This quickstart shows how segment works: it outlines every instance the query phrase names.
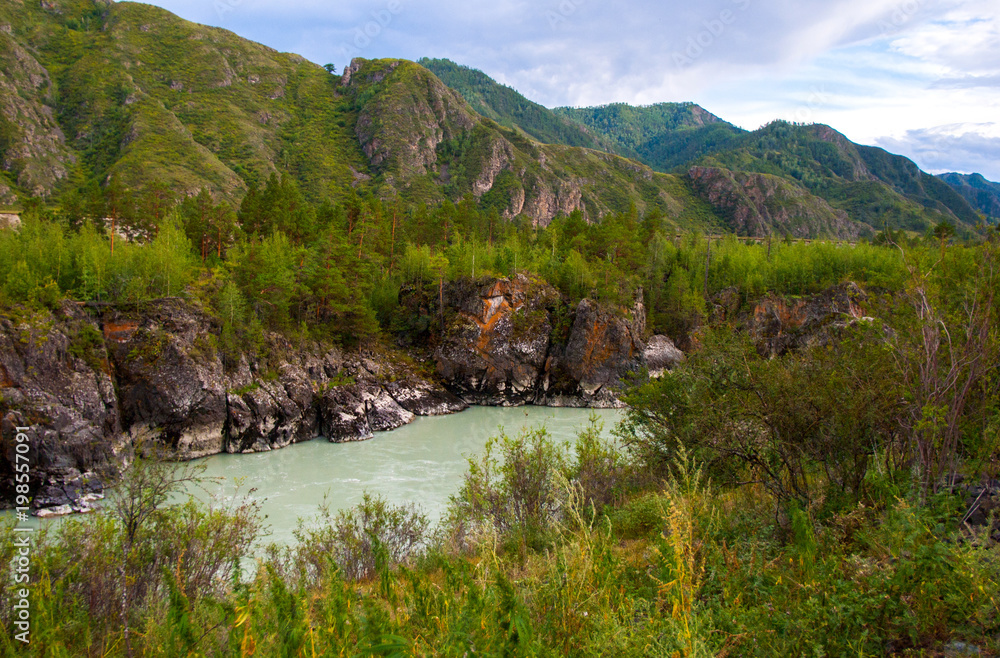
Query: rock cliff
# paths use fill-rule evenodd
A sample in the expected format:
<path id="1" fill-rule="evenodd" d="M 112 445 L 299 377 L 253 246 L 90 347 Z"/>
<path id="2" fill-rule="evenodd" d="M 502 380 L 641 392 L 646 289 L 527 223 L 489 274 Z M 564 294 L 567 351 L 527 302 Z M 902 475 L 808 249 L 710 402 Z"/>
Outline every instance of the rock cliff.
<path id="1" fill-rule="evenodd" d="M 30 427 L 34 504 L 39 507 L 79 503 L 83 494 L 99 490 L 130 462 L 133 447 L 147 442 L 164 445 L 179 459 L 191 459 L 213 454 L 267 451 L 321 435 L 338 442 L 370 438 L 375 431 L 394 429 L 413 420 L 414 416 L 453 413 L 467 406 L 436 381 L 420 374 L 402 355 L 360 351 L 351 353 L 314 344 L 295 346 L 279 335 L 268 336 L 267 358 L 243 356 L 235 367 L 227 370 L 216 347 L 217 321 L 184 300 L 166 299 L 130 308 L 87 309 L 69 301 L 52 312 L 25 313 L 0 318 L 0 417 L 3 427 L 0 463 L 0 493 L 13 491 L 14 427 Z"/>
<path id="2" fill-rule="evenodd" d="M 640 302 L 628 310 L 609 308 L 584 299 L 573 308 L 566 308 L 556 290 L 549 285 L 522 275 L 511 279 L 489 279 L 459 282 L 449 287 L 445 300 L 449 318 L 434 356 L 438 373 L 454 392 L 470 403 L 496 405 L 539 404 L 553 406 L 615 407 L 619 405 L 614 389 L 624 375 L 643 366 L 645 311 Z"/>
<path id="3" fill-rule="evenodd" d="M 515 278 L 458 281 L 446 286 L 444 328 L 433 350 L 434 376 L 405 354 L 381 346 L 352 352 L 313 343 L 293 344 L 285 337 L 271 333 L 261 354 L 246 354 L 224 361 L 217 344 L 218 320 L 191 302 L 176 298 L 116 307 L 63 302 L 55 311 L 12 311 L 0 318 L 0 416 L 3 426 L 0 460 L 0 500 L 9 501 L 14 485 L 14 427 L 30 427 L 34 505 L 83 507 L 86 494 L 100 492 L 130 461 L 137 446 L 161 445 L 182 461 L 224 452 L 236 453 L 268 451 L 322 435 L 335 442 L 368 439 L 374 432 L 394 429 L 420 416 L 454 413 L 471 404 L 617 407 L 615 386 L 624 375 L 643 366 L 645 312 L 640 302 L 630 309 L 616 309 L 585 300 L 570 309 L 552 286 L 522 275 Z"/>
<path id="4" fill-rule="evenodd" d="M 739 235 L 758 237 L 789 234 L 799 238 L 822 238 L 854 239 L 872 233 L 870 228 L 849 218 L 846 212 L 834 209 L 824 200 L 811 194 L 803 188 L 785 179 L 767 174 L 738 172 L 712 167 L 692 167 L 687 174 L 696 192 L 712 205 L 728 222 L 731 228 Z"/>

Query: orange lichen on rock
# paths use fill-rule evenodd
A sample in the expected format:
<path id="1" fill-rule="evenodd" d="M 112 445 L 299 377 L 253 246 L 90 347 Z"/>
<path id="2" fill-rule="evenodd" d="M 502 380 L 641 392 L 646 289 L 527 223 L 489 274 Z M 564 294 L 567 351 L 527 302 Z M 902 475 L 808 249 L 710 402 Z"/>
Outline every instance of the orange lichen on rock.
<path id="1" fill-rule="evenodd" d="M 112 340 L 118 342 L 122 342 L 129 339 L 134 332 L 138 329 L 139 325 L 137 322 L 130 321 L 121 323 L 109 322 L 105 323 L 104 328 L 104 335 L 106 340 Z"/>
<path id="2" fill-rule="evenodd" d="M 16 383 L 11 379 L 5 367 L 0 363 L 0 388 L 8 388 L 15 387 Z"/>

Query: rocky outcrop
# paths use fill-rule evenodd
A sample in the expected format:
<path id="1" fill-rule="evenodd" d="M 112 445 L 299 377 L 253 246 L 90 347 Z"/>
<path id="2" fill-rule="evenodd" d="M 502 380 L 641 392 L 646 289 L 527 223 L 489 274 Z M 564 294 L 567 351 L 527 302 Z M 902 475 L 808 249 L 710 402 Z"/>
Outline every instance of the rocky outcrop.
<path id="1" fill-rule="evenodd" d="M 104 482 L 115 477 L 118 463 L 129 459 L 128 443 L 121 434 L 121 425 L 109 360 L 97 322 L 76 305 L 66 301 L 53 312 L 23 312 L 0 318 L 0 491 L 2 499 L 7 505 L 13 500 L 16 428 L 26 427 L 30 443 L 30 486 L 36 506 L 79 505 L 86 494 L 102 490 Z"/>
<path id="2" fill-rule="evenodd" d="M 209 319 L 178 299 L 167 299 L 129 311 L 108 310 L 103 317 L 103 331 L 114 367 L 119 393 L 118 401 L 124 430 L 132 441 L 156 440 L 165 443 L 182 458 L 190 459 L 222 452 L 228 410 L 226 378 L 221 362 L 215 354 L 211 339 L 213 326 Z"/>
<path id="3" fill-rule="evenodd" d="M 664 373 L 677 367 L 684 359 L 684 353 L 675 346 L 674 342 L 666 335 L 654 335 L 649 339 L 643 354 L 644 360 L 650 376 L 656 378 L 661 377 Z"/>
<path id="4" fill-rule="evenodd" d="M 0 213 L 0 230 L 17 228 L 21 223 L 19 214 L 13 213 Z M 0 201 L 3 197 L 2 183 L 0 183 Z"/>
<path id="5" fill-rule="evenodd" d="M 574 309 L 566 309 L 557 291 L 548 284 L 520 275 L 512 279 L 489 279 L 456 283 L 449 287 L 446 303 L 451 314 L 434 357 L 438 373 L 453 391 L 469 403 L 493 405 L 542 404 L 552 406 L 578 406 L 611 407 L 620 405 L 614 391 L 622 377 L 643 365 L 645 312 L 640 302 L 627 313 L 583 299 Z"/>
<path id="6" fill-rule="evenodd" d="M 26 313 L 0 319 L 0 413 L 3 441 L 0 462 L 0 493 L 13 491 L 16 427 L 30 427 L 34 506 L 85 509 L 90 494 L 96 494 L 129 463 L 134 446 L 165 446 L 180 460 L 215 454 L 268 451 L 322 435 L 335 442 L 368 439 L 374 432 L 393 429 L 412 421 L 415 416 L 451 413 L 465 409 L 467 405 L 399 354 L 349 353 L 316 345 L 292 346 L 284 337 L 270 335 L 265 358 L 243 356 L 233 369 L 224 368 L 215 340 L 219 327 L 212 317 L 181 299 L 164 299 L 128 308 L 87 309 L 67 301 L 55 312 Z"/>
<path id="7" fill-rule="evenodd" d="M 104 330 L 114 360 L 120 393 L 119 400 L 124 426 L 132 439 L 154 439 L 170 446 L 180 458 L 187 459 L 226 451 L 232 453 L 268 451 L 322 435 L 335 442 L 369 439 L 374 431 L 390 430 L 412 421 L 415 415 L 449 414 L 466 406 L 441 386 L 397 365 L 379 365 L 380 358 L 362 353 L 347 354 L 315 344 L 294 346 L 283 336 L 269 335 L 265 359 L 243 356 L 233 372 L 225 371 L 213 337 L 219 332 L 214 319 L 181 300 L 161 300 L 130 312 L 111 311 L 105 314 Z M 384 386 L 385 383 L 404 401 L 401 405 Z"/>
<path id="8" fill-rule="evenodd" d="M 812 238 L 821 237 L 843 239 L 856 239 L 871 232 L 870 228 L 849 218 L 845 212 L 833 209 L 826 201 L 809 193 L 803 188 L 779 177 L 765 174 L 740 172 L 711 167 L 693 167 L 687 172 L 694 190 L 714 207 L 730 223 L 730 228 L 739 235 L 758 237 L 789 234 L 798 238 Z"/>
<path id="9" fill-rule="evenodd" d="M 471 403 L 493 405 L 517 405 L 533 402 L 548 355 L 551 328 L 548 307 L 558 302 L 558 292 L 544 283 L 520 275 L 512 280 L 504 279 L 459 282 L 450 286 L 447 303 L 454 314 L 434 355 L 438 374 L 462 398 Z"/>
<path id="10" fill-rule="evenodd" d="M 742 302 L 740 292 L 734 288 L 723 290 L 713 298 L 712 325 L 727 325 L 746 331 L 762 356 L 779 356 L 789 351 L 824 344 L 837 331 L 854 323 L 866 320 L 864 308 L 868 298 L 866 293 L 852 281 L 829 288 L 821 293 L 799 297 L 784 297 L 769 293 L 749 306 Z"/>
<path id="11" fill-rule="evenodd" d="M 351 87 L 367 84 L 372 96 L 359 113 L 355 131 L 361 147 L 375 171 L 390 171 L 399 177 L 400 184 L 427 173 L 437 160 L 436 149 L 439 143 L 457 137 L 474 126 L 477 118 L 461 97 L 420 66 L 401 60 L 367 60 L 355 58 L 342 80 Z"/>
<path id="12" fill-rule="evenodd" d="M 584 299 L 576 306 L 569 335 L 564 348 L 554 345 L 547 363 L 538 399 L 539 403 L 555 406 L 621 407 L 616 395 L 616 390 L 624 376 L 642 366 L 645 347 L 643 336 L 645 325 L 645 310 L 640 301 L 627 313 Z"/>

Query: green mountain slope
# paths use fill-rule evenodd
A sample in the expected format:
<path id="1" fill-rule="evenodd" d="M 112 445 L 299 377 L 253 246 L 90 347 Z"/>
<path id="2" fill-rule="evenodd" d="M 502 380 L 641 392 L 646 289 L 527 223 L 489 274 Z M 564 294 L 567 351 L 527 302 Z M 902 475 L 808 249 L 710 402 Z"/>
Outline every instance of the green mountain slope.
<path id="1" fill-rule="evenodd" d="M 835 209 L 846 211 L 851 218 L 878 230 L 885 226 L 923 232 L 942 221 L 969 227 L 976 223 L 976 213 L 964 199 L 941 181 L 922 171 L 909 159 L 875 148 L 855 144 L 826 125 L 796 125 L 778 121 L 743 136 L 729 148 L 700 158 L 697 165 L 773 175 L 798 183 L 813 194 L 824 199 Z"/>
<path id="2" fill-rule="evenodd" d="M 558 108 L 553 112 L 582 124 L 596 134 L 606 137 L 616 152 L 638 159 L 659 171 L 669 171 L 706 153 L 725 147 L 743 131 L 727 123 L 694 103 L 662 103 L 640 107 L 619 103 L 586 108 Z"/>
<path id="3" fill-rule="evenodd" d="M 989 218 L 1000 219 L 1000 183 L 993 182 L 986 179 L 980 174 L 973 174 L 969 175 L 952 172 L 938 175 L 937 178 L 945 182 L 964 198 L 977 210 Z"/>
<path id="4" fill-rule="evenodd" d="M 188 195 L 204 187 L 219 197 L 237 201 L 249 183 L 260 182 L 273 172 L 292 171 L 310 193 L 347 185 L 354 180 L 351 167 L 365 168 L 365 160 L 353 135 L 353 105 L 339 102 L 332 92 L 336 78 L 298 56 L 282 54 L 223 30 L 192 24 L 156 7 L 134 3 L 111 3 L 76 0 L 46 11 L 44 3 L 6 3 L 0 11 L 0 22 L 10 26 L 7 53 L 31 53 L 27 65 L 39 70 L 15 88 L 30 91 L 32 115 L 13 120 L 22 134 L 49 134 L 58 147 L 35 149 L 18 167 L 6 167 L 23 195 L 51 197 L 66 189 L 69 177 L 77 184 L 117 176 L 129 187 L 140 187 L 152 181 L 161 181 Z M 6 160 L 18 132 L 4 127 Z M 14 103 L 0 95 L 0 114 L 10 117 Z M 31 94 L 31 81 L 46 77 L 51 83 L 38 85 L 44 92 Z M 19 70 L 5 65 L 8 79 Z M 44 118 L 54 118 L 58 125 L 45 126 Z M 316 97 L 327 97 L 317 108 Z"/>
<path id="5" fill-rule="evenodd" d="M 475 111 L 505 127 L 516 129 L 541 142 L 598 149 L 635 159 L 657 170 L 666 172 L 688 163 L 706 153 L 724 148 L 743 132 L 692 103 L 665 103 L 644 107 L 617 104 L 588 108 L 559 108 L 551 110 L 529 100 L 515 90 L 500 84 L 481 71 L 462 66 L 446 59 L 422 58 L 419 62 L 467 100 Z"/>
<path id="6" fill-rule="evenodd" d="M 498 83 L 481 71 L 457 64 L 447 59 L 422 58 L 417 62 L 432 72 L 444 83 L 462 95 L 476 112 L 506 128 L 518 129 L 539 142 L 591 148 L 605 150 L 614 150 L 611 142 L 587 131 L 582 125 L 559 115 L 539 104 L 529 100 L 513 89 Z"/>

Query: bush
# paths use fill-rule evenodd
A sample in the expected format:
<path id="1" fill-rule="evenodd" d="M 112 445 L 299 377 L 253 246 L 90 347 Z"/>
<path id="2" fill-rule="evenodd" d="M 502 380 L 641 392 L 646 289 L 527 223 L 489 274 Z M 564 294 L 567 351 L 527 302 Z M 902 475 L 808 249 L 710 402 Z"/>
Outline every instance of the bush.
<path id="1" fill-rule="evenodd" d="M 462 487 L 453 503 L 456 518 L 485 526 L 496 533 L 506 549 L 515 549 L 523 556 L 527 549 L 540 549 L 551 542 L 562 504 L 559 482 L 565 482 L 567 459 L 565 447 L 556 445 L 543 427 L 525 431 L 513 439 L 504 433 L 487 441 L 482 458 L 469 458 L 469 469 Z"/>
<path id="2" fill-rule="evenodd" d="M 289 555 L 291 568 L 306 581 L 321 578 L 335 567 L 342 578 L 353 581 L 370 579 L 378 572 L 402 563 L 415 556 L 425 543 L 430 522 L 413 504 L 402 506 L 394 506 L 380 496 L 373 496 L 366 492 L 361 503 L 354 508 L 332 515 L 327 503 L 320 507 L 320 525 L 315 528 L 306 528 L 303 524 L 294 532 L 299 545 Z"/>
<path id="3" fill-rule="evenodd" d="M 625 426 L 637 436 L 631 447 L 636 457 L 662 473 L 681 446 L 708 464 L 716 477 L 728 482 L 760 482 L 780 501 L 796 500 L 804 504 L 826 499 L 833 504 L 854 504 L 861 498 L 873 454 L 900 454 L 899 434 L 900 398 L 892 357 L 875 327 L 862 327 L 814 348 L 773 359 L 760 358 L 747 337 L 720 330 L 706 335 L 702 349 L 670 375 L 635 387 L 625 398 L 631 405 Z"/>

